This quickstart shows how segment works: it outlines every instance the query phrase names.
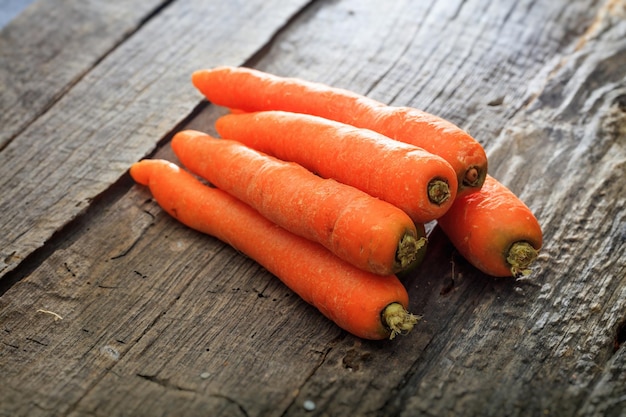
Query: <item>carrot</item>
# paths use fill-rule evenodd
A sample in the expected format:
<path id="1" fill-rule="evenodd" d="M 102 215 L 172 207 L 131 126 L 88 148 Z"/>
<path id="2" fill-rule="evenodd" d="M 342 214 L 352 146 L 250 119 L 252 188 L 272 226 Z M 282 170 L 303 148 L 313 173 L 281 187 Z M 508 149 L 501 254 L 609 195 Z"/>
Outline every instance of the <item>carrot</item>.
<path id="1" fill-rule="evenodd" d="M 453 124 L 443 119 L 415 108 L 388 106 L 380 102 L 344 89 L 336 88 L 295 78 L 286 78 L 247 68 L 237 67 L 219 67 L 212 69 L 199 70 L 193 73 L 192 81 L 196 88 L 212 103 L 241 111 L 252 112 L 266 110 L 280 110 L 310 114 L 369 129 L 402 142 L 410 143 L 442 157 L 452 166 L 456 173 L 459 195 L 482 187 L 487 171 L 487 157 L 481 145 L 467 133 Z"/>
<path id="2" fill-rule="evenodd" d="M 415 146 L 393 140 L 375 132 L 311 115 L 277 111 L 264 111 L 255 113 L 231 114 L 223 116 L 216 121 L 216 129 L 222 137 L 234 140 L 280 159 L 296 162 L 325 178 L 331 178 L 354 187 L 394 205 L 405 211 L 417 223 L 423 224 L 439 217 L 449 209 L 456 195 L 457 186 L 454 172 L 446 161 Z"/>
<path id="3" fill-rule="evenodd" d="M 417 317 L 407 312 L 408 295 L 403 285 L 394 275 L 379 276 L 357 268 L 343 261 L 318 244 L 293 234 L 274 224 L 249 206 L 222 190 L 206 186 L 192 175 L 172 163 L 162 160 L 143 160 L 132 165 L 130 172 L 136 182 L 148 186 L 157 203 L 167 212 L 188 227 L 213 236 L 227 243 L 256 261 L 280 279 L 287 286 L 343 329 L 363 339 L 384 339 L 408 332 L 417 321 Z"/>
<path id="4" fill-rule="evenodd" d="M 473 265 L 485 273 L 497 277 L 526 275 L 530 273 L 529 267 L 535 260 L 542 245 L 542 230 L 537 220 L 529 208 L 510 190 L 488 174 L 481 191 L 459 197 L 448 212 L 438 220 L 438 224 L 459 252 Z"/>
<path id="5" fill-rule="evenodd" d="M 172 141 L 172 147 L 177 157 L 187 169 L 251 206 L 273 222 L 298 235 L 320 243 L 336 255 L 358 267 L 380 275 L 387 275 L 403 271 L 421 261 L 426 249 L 426 240 L 423 225 L 416 226 L 406 213 L 391 204 L 375 198 L 357 189 L 330 179 L 323 179 L 315 175 L 298 164 L 285 162 L 253 150 L 238 142 L 214 138 L 198 131 L 186 130 L 176 134 Z"/>

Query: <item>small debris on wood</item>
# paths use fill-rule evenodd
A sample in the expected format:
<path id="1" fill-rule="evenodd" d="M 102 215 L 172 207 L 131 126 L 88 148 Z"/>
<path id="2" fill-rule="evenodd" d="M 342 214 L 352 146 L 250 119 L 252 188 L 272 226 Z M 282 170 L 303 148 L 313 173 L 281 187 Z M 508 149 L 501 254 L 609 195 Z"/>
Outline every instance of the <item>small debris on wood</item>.
<path id="1" fill-rule="evenodd" d="M 52 311 L 42 309 L 38 309 L 37 312 L 47 314 L 54 316 L 54 321 L 61 320 L 63 319 L 63 317 L 56 313 Z"/>

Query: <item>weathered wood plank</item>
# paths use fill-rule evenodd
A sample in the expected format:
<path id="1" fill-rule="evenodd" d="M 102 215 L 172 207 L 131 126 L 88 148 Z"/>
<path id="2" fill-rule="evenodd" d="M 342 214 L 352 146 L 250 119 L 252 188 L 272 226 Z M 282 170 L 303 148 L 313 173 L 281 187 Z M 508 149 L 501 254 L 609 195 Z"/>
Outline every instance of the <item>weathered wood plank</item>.
<path id="1" fill-rule="evenodd" d="M 33 251 L 42 246 L 51 235 L 87 207 L 94 197 L 104 191 L 128 169 L 130 163 L 141 158 L 153 150 L 157 142 L 192 111 L 199 102 L 199 96 L 189 82 L 191 72 L 200 67 L 228 63 L 241 64 L 263 46 L 286 21 L 306 4 L 305 0 L 248 2 L 233 11 L 233 6 L 222 2 L 181 0 L 173 3 L 142 27 L 141 31 L 110 53 L 42 115 L 0 152 L 0 209 L 3 215 L 0 221 L 0 277 L 11 270 Z M 11 71 L 20 74 L 16 67 Z"/>
<path id="2" fill-rule="evenodd" d="M 328 340 L 338 337 L 339 330 L 319 316 L 255 263 L 212 239 L 193 232 L 178 224 L 152 203 L 146 190 L 138 189 L 92 213 L 66 237 L 66 242 L 31 275 L 11 288 L 1 299 L 2 344 L 0 355 L 3 383 L 0 389 L 1 415 L 45 416 L 53 409 L 55 415 L 206 415 L 197 413 L 209 406 L 212 415 L 237 415 L 239 407 L 270 413 L 274 407 L 285 408 L 309 374 L 323 358 Z M 42 311 L 56 312 L 61 319 Z M 254 403 L 260 394 L 265 401 Z M 294 365 L 303 372 L 294 372 Z"/>
<path id="3" fill-rule="evenodd" d="M 52 2 L 46 1 L 35 2 L 0 31 L 0 84 L 2 92 L 0 96 L 0 149 L 55 102 L 101 59 L 134 31 L 148 15 L 163 4 L 164 0 L 144 1 L 111 1 L 101 4 L 97 2 L 71 1 Z"/>
<path id="4" fill-rule="evenodd" d="M 626 47 L 624 2 L 611 1 L 594 7 L 586 2 L 483 3 L 463 2 L 450 12 L 449 3 L 433 3 L 420 13 L 419 7 L 397 6 L 405 12 L 392 23 L 376 19 L 375 35 L 366 33 L 364 20 L 384 13 L 370 5 L 361 7 L 355 2 L 344 2 L 318 12 L 327 19 L 344 16 L 355 53 L 330 56 L 314 48 L 301 48 L 321 32 L 312 19 L 284 33 L 258 67 L 275 73 L 300 76 L 350 88 L 394 104 L 410 104 L 447 117 L 471 131 L 489 149 L 491 172 L 518 192 L 536 212 L 545 230 L 546 246 L 535 274 L 529 280 L 491 282 L 473 272 L 449 247 L 431 250 L 430 264 L 410 282 L 410 294 L 426 322 L 411 337 L 427 347 L 416 358 L 414 351 L 394 351 L 394 360 L 406 364 L 406 373 L 389 383 L 385 352 L 371 367 L 336 382 L 334 362 L 322 365 L 303 388 L 288 415 L 305 414 L 296 404 L 310 397 L 320 402 L 318 416 L 330 411 L 383 415 L 602 415 L 593 410 L 624 410 L 625 396 L 618 382 L 624 379 L 623 359 L 612 353 L 618 325 L 626 316 L 625 218 L 626 174 L 624 143 L 626 120 L 624 109 Z M 325 38 L 327 49 L 341 51 L 341 44 Z M 374 38 L 383 34 L 389 48 L 380 47 Z M 392 31 L 411 33 L 405 37 L 386 35 Z M 385 55 L 390 49 L 399 55 L 394 61 Z M 384 395 L 376 390 L 382 381 Z M 355 355 L 369 353 L 363 347 Z"/>
<path id="5" fill-rule="evenodd" d="M 493 173 L 515 189 L 536 211 L 546 231 L 546 248 L 531 279 L 495 281 L 475 271 L 457 256 L 437 227 L 432 233 L 427 264 L 407 280 L 413 310 L 425 318 L 412 334 L 389 343 L 363 342 L 340 331 L 257 266 L 220 243 L 186 229 L 164 215 L 139 186 L 118 197 L 110 190 L 59 240 L 48 259 L 0 297 L 0 321 L 2 329 L 0 402 L 10 415 L 48 415 L 51 409 L 61 415 L 116 415 L 193 414 L 265 416 L 294 415 L 620 415 L 625 394 L 624 347 L 613 353 L 617 329 L 626 312 L 626 266 L 620 256 L 624 251 L 624 93 L 624 21 L 619 2 L 511 2 L 507 7 L 474 1 L 463 2 L 451 11 L 440 3 L 354 1 L 318 2 L 275 39 L 274 46 L 257 64 L 259 68 L 345 86 L 396 104 L 411 104 L 445 116 L 470 129 L 488 148 Z M 218 110 L 208 107 L 189 126 L 209 130 Z M 167 145 L 155 155 L 174 160 Z M 306 399 L 317 404 L 313 412 L 303 409 Z M 38 309 L 59 313 L 61 321 Z"/>

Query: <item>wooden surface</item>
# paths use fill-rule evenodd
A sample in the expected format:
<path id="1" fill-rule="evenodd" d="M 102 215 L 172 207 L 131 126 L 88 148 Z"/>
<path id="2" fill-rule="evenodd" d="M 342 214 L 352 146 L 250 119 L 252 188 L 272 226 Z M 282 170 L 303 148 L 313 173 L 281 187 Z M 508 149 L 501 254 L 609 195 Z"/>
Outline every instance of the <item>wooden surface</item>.
<path id="1" fill-rule="evenodd" d="M 524 416 L 626 416 L 626 12 L 625 0 L 523 1 L 267 1 L 226 2 L 193 0 L 134 2 L 85 2 L 77 1 L 36 2 L 0 32 L 0 349 L 0 416 Z M 145 157 L 174 158 L 168 143 L 172 133 L 187 126 L 213 133 L 213 120 L 224 111 L 204 102 L 188 80 L 193 69 L 223 65 L 242 65 L 348 88 L 394 105 L 411 105 L 441 116 L 468 130 L 488 151 L 491 174 L 509 186 L 533 209 L 544 229 L 545 246 L 530 278 L 497 280 L 479 273 L 459 257 L 438 228 L 431 226 L 429 253 L 424 265 L 404 280 L 411 298 L 411 310 L 424 318 L 411 334 L 392 341 L 366 342 L 343 332 L 253 262 L 221 242 L 185 228 L 160 210 L 143 187 L 135 186 L 126 172 L 133 162 Z"/>

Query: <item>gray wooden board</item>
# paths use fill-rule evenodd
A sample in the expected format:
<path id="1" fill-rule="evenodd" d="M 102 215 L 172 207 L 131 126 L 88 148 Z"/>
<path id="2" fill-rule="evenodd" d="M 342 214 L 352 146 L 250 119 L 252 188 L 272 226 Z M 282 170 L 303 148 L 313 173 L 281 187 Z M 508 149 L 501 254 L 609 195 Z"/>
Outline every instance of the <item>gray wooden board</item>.
<path id="1" fill-rule="evenodd" d="M 51 2 L 43 1 L 35 2 L 0 31 L 0 84 L 2 92 L 0 96 L 0 150 L 77 82 L 104 56 L 127 38 L 153 10 L 161 6 L 164 0 L 136 1 L 108 1 L 104 3 L 78 1 Z"/>
<path id="2" fill-rule="evenodd" d="M 224 64 L 239 65 L 261 48 L 286 22 L 306 4 L 304 0 L 248 2 L 236 8 L 224 2 L 181 0 L 171 4 L 142 26 L 140 30 L 106 56 L 0 152 L 0 210 L 3 214 L 0 220 L 0 277 L 14 268 L 28 255 L 43 245 L 50 236 L 86 208 L 92 200 L 123 175 L 131 163 L 153 151 L 157 142 L 165 136 L 199 104 L 201 98 L 189 81 L 191 72 L 200 67 Z M 15 43 L 2 48 L 18 48 L 21 44 Z M 15 67 L 10 73 L 19 72 Z"/>
<path id="3" fill-rule="evenodd" d="M 524 2 L 384 2 L 349 0 L 318 2 L 292 21 L 254 65 L 260 69 L 344 86 L 393 104 L 416 106 L 451 119 L 474 134 L 488 150 L 492 174 L 513 188 L 536 213 L 545 231 L 545 248 L 530 278 L 495 280 L 479 273 L 460 258 L 437 227 L 431 232 L 428 258 L 420 270 L 404 279 L 411 298 L 411 310 L 424 316 L 414 332 L 393 341 L 373 342 L 359 340 L 337 329 L 256 264 L 218 241 L 186 229 L 159 210 L 143 187 L 133 186 L 127 177 L 110 188 L 50 243 L 49 253 L 1 296 L 0 415 L 176 415 L 277 416 L 285 415 L 468 416 L 623 416 L 626 403 L 626 357 L 624 321 L 626 317 L 625 213 L 626 193 L 626 82 L 623 69 L 626 58 L 626 13 L 624 1 Z M 186 126 L 211 132 L 214 119 L 223 109 L 208 107 Z M 114 140 L 122 166 L 140 155 Z M 154 156 L 175 160 L 167 143 Z M 174 128 L 174 118 L 163 121 L 163 129 Z M 313 401 L 315 410 L 304 409 L 305 401 Z M 151 129 L 140 130 L 147 141 Z"/>
<path id="4" fill-rule="evenodd" d="M 415 338 L 427 346 L 419 355 L 394 352 L 394 358 L 406 364 L 407 371 L 391 393 L 379 394 L 376 386 L 388 375 L 375 369 L 360 370 L 360 375 L 333 383 L 335 367 L 322 365 L 301 391 L 300 402 L 307 398 L 318 398 L 320 416 L 328 409 L 385 415 L 623 415 L 626 405 L 624 347 L 614 353 L 615 340 L 624 341 L 617 333 L 626 318 L 626 210 L 626 4 L 622 2 L 458 2 L 456 10 L 449 2 L 431 2 L 420 5 L 393 3 L 402 12 L 387 20 L 373 18 L 384 14 L 383 10 L 355 1 L 320 8 L 319 15 L 336 28 L 335 36 L 323 39 L 329 51 L 352 47 L 353 53 L 321 54 L 319 49 L 299 47 L 320 35 L 315 20 L 304 21 L 281 35 L 257 68 L 280 74 L 300 76 L 352 89 L 392 104 L 415 106 L 446 117 L 470 131 L 488 150 L 491 173 L 513 189 L 536 213 L 545 231 L 546 244 L 533 276 L 516 282 L 490 282 L 475 273 L 450 250 L 431 249 L 437 235 L 432 236 L 429 263 L 408 284 L 415 308 L 426 317 Z M 290 414 L 299 414 L 296 401 Z"/>
<path id="5" fill-rule="evenodd" d="M 513 2 L 507 3 L 459 2 L 456 8 L 438 1 L 419 6 L 393 3 L 401 12 L 388 20 L 372 18 L 383 14 L 383 10 L 355 1 L 320 8 L 319 16 L 352 36 L 328 36 L 324 40 L 329 51 L 350 47 L 355 53 L 321 54 L 318 48 L 299 48 L 319 36 L 317 21 L 308 20 L 283 33 L 257 67 L 273 73 L 299 76 L 349 88 L 395 105 L 412 105 L 446 117 L 470 131 L 487 148 L 491 173 L 517 192 L 536 213 L 544 229 L 546 244 L 533 276 L 516 282 L 486 282 L 449 250 L 431 250 L 428 264 L 410 283 L 410 294 L 425 319 L 416 339 L 427 337 L 426 347 L 418 357 L 393 353 L 408 369 L 391 394 L 379 395 L 376 384 L 388 374 L 361 370 L 362 379 L 356 377 L 333 383 L 335 365 L 322 366 L 301 391 L 300 400 L 318 398 L 320 416 L 328 409 L 385 415 L 620 415 L 626 409 L 624 347 L 613 353 L 618 330 L 626 318 L 625 208 L 626 204 L 626 113 L 626 14 L 624 2 Z M 298 415 L 297 401 L 290 412 Z M 376 25 L 366 25 L 359 17 Z"/>
<path id="6" fill-rule="evenodd" d="M 284 387 L 301 385 L 323 357 L 329 339 L 336 338 L 339 332 L 333 325 L 319 317 L 253 261 L 244 259 L 232 249 L 182 227 L 158 209 L 144 189 L 132 189 L 129 194 L 94 213 L 68 236 L 65 245 L 48 258 L 29 278 L 18 283 L 2 297 L 3 319 L 3 383 L 0 400 L 4 415 L 46 416 L 50 409 L 58 415 L 196 415 L 207 406 L 230 415 L 230 404 L 241 402 L 242 407 L 270 411 L 275 407 L 285 408 L 290 400 L 283 391 Z M 285 371 L 294 365 L 305 371 L 297 374 Z M 196 395 L 193 391 L 205 391 L 206 395 Z M 254 403 L 260 394 L 265 401 Z"/>

